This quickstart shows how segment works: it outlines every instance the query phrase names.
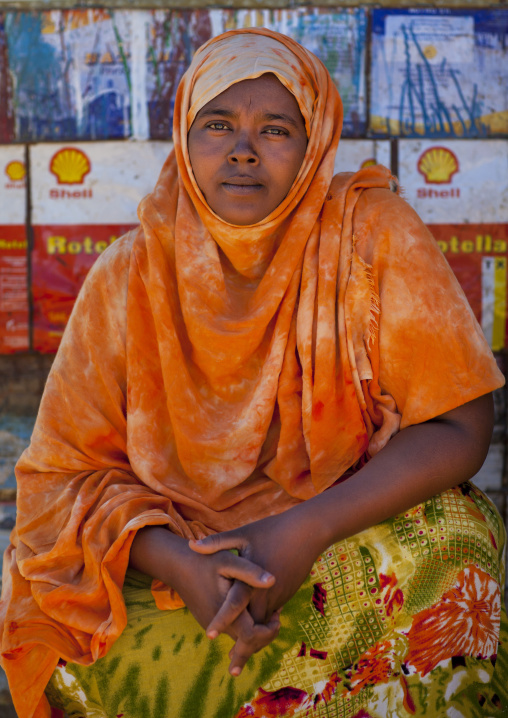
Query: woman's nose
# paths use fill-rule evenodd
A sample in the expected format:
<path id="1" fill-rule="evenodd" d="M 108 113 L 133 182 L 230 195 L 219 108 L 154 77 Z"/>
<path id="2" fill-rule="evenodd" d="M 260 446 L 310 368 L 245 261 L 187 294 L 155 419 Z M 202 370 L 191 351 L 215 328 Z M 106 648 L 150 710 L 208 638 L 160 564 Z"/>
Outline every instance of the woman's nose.
<path id="1" fill-rule="evenodd" d="M 236 138 L 234 145 L 228 155 L 228 159 L 229 163 L 234 164 L 241 163 L 256 164 L 260 161 L 258 155 L 249 137 L 245 135 L 241 135 Z"/>

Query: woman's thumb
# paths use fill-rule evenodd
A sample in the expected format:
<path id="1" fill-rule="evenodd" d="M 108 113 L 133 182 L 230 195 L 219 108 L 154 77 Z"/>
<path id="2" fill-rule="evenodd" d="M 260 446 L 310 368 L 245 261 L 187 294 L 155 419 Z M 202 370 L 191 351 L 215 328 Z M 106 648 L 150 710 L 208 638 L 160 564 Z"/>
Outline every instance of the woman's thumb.
<path id="1" fill-rule="evenodd" d="M 238 551 L 243 548 L 245 542 L 241 540 L 239 536 L 234 534 L 234 532 L 225 532 L 221 533 L 213 534 L 199 540 L 191 539 L 189 542 L 189 547 L 194 551 L 203 554 L 211 554 L 216 553 L 222 550 L 230 550 L 235 549 Z"/>

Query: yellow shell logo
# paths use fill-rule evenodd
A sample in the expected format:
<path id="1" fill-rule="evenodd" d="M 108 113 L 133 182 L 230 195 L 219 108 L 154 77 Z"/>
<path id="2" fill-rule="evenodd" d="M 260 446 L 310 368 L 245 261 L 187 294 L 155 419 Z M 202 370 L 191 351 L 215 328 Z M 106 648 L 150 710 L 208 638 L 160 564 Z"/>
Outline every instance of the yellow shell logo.
<path id="1" fill-rule="evenodd" d="M 425 182 L 432 184 L 443 184 L 450 183 L 454 174 L 459 171 L 459 163 L 455 154 L 450 150 L 444 147 L 436 147 L 428 148 L 421 156 L 418 161 L 417 166 L 418 171 L 425 177 Z"/>
<path id="2" fill-rule="evenodd" d="M 430 60 L 434 59 L 437 55 L 437 50 L 435 46 L 431 45 L 428 45 L 423 48 L 423 53 L 426 58 Z"/>
<path id="3" fill-rule="evenodd" d="M 375 159 L 374 158 L 371 158 L 364 160 L 361 165 L 360 169 L 364 169 L 371 166 L 375 166 L 377 163 Z"/>
<path id="4" fill-rule="evenodd" d="M 56 176 L 59 184 L 82 184 L 86 175 L 91 171 L 91 162 L 85 153 L 77 148 L 69 147 L 65 147 L 58 151 L 51 160 L 49 166 L 50 171 Z"/>
<path id="5" fill-rule="evenodd" d="M 8 163 L 5 169 L 5 172 L 11 181 L 20 181 L 24 179 L 26 174 L 26 170 L 23 162 L 16 160 Z"/>

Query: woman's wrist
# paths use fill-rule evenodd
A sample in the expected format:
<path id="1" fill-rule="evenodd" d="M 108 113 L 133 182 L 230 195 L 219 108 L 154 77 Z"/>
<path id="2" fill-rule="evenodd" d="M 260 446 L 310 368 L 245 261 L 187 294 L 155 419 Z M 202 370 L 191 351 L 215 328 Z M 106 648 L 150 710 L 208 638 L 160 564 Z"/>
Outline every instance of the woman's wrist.
<path id="1" fill-rule="evenodd" d="M 182 562 L 186 561 L 192 553 L 188 547 L 188 541 L 165 528 L 160 526 L 146 526 L 138 531 L 131 546 L 129 565 L 133 568 L 151 577 L 162 581 L 176 590 L 181 572 Z"/>
<path id="2" fill-rule="evenodd" d="M 289 509 L 279 516 L 284 516 L 293 526 L 297 525 L 299 535 L 305 537 L 305 543 L 308 550 L 315 554 L 315 559 L 329 547 L 334 542 L 332 537 L 337 525 L 331 525 L 328 519 L 323 521 L 322 508 L 317 504 L 322 495 L 309 499 Z"/>

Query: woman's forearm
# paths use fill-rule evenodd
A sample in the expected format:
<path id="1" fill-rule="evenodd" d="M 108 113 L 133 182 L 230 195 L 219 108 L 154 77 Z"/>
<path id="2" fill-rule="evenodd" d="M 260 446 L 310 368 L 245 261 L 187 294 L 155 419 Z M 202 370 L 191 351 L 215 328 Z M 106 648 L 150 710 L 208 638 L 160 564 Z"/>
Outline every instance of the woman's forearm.
<path id="1" fill-rule="evenodd" d="M 181 573 L 181 566 L 189 554 L 188 541 L 166 529 L 160 526 L 147 526 L 138 531 L 131 545 L 129 566 L 153 578 L 158 579 L 175 588 Z"/>
<path id="2" fill-rule="evenodd" d="M 294 517 L 321 550 L 334 543 L 366 529 L 470 478 L 479 470 L 487 453 L 492 432 L 493 414 L 492 398 L 489 394 L 443 415 L 435 420 L 406 428 L 390 440 L 386 446 L 352 477 L 294 508 Z"/>

